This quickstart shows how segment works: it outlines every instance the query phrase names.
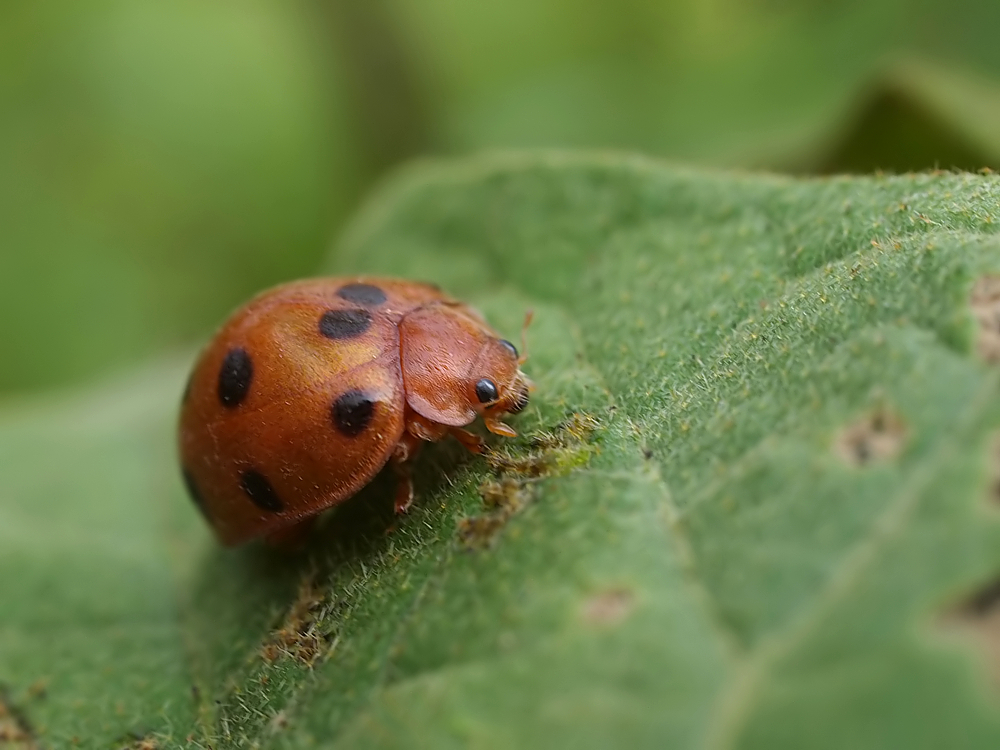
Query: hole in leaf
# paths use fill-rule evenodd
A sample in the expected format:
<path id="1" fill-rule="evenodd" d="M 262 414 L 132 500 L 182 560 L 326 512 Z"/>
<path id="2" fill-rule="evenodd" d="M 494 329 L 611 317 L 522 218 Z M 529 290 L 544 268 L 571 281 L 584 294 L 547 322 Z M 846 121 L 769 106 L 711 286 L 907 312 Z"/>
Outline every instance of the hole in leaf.
<path id="1" fill-rule="evenodd" d="M 987 275 L 978 279 L 974 285 L 970 297 L 970 302 L 973 314 L 977 324 L 977 352 L 982 359 L 991 363 L 1000 362 L 1000 275 Z"/>
<path id="2" fill-rule="evenodd" d="M 997 578 L 974 593 L 945 615 L 944 622 L 946 627 L 965 631 L 971 634 L 982 651 L 991 677 L 995 686 L 1000 689 L 1000 578 Z"/>
<path id="3" fill-rule="evenodd" d="M 860 467 L 874 462 L 888 460 L 898 455 L 902 448 L 906 437 L 905 427 L 901 419 L 885 407 L 880 407 L 875 410 L 841 432 L 836 442 L 837 453 L 849 464 Z"/>

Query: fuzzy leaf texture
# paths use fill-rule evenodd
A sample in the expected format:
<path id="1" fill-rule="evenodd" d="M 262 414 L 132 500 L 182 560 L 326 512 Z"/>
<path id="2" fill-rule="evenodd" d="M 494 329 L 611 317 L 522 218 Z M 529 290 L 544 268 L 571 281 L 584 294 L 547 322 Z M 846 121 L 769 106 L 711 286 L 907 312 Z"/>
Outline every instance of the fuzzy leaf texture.
<path id="1" fill-rule="evenodd" d="M 490 460 L 466 457 L 453 443 L 434 446 L 419 461 L 416 507 L 402 519 L 391 516 L 391 479 L 384 477 L 330 515 L 303 552 L 289 556 L 256 546 L 219 550 L 183 493 L 172 450 L 176 409 L 190 357 L 169 358 L 88 392 L 6 410 L 0 419 L 0 592 L 0 727 L 24 747 L 379 748 L 401 747 L 992 748 L 1000 741 L 998 450 L 1000 375 L 995 364 L 992 274 L 1000 272 L 1000 180 L 992 175 L 953 174 L 808 180 L 681 170 L 634 157 L 522 153 L 415 166 L 388 183 L 356 220 L 323 272 L 370 272 L 432 280 L 472 303 L 514 341 L 526 309 L 534 309 L 526 370 L 538 385 L 530 407 L 515 420 L 522 437 L 502 443 Z"/>

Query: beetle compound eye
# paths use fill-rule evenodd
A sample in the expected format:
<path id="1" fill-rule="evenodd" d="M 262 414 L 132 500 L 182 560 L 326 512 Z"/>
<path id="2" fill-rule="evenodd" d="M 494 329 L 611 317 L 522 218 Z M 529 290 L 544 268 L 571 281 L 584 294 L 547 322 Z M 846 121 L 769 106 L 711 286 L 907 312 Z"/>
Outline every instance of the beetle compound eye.
<path id="1" fill-rule="evenodd" d="M 476 396 L 480 403 L 486 404 L 494 402 L 499 399 L 499 393 L 497 387 L 493 381 L 487 378 L 483 378 L 478 381 L 475 386 Z"/>
<path id="2" fill-rule="evenodd" d="M 514 345 L 510 341 L 501 339 L 499 342 L 505 349 L 507 349 L 516 360 L 519 356 L 518 351 Z"/>

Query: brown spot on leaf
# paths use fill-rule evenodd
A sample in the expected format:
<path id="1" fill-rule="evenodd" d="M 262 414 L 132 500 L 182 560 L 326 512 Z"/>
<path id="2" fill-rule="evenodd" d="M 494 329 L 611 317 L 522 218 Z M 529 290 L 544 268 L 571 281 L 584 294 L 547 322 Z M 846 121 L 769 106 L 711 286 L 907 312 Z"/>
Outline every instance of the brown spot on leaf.
<path id="1" fill-rule="evenodd" d="M 26 717 L 12 702 L 6 690 L 0 690 L 0 744 L 5 748 L 10 748 L 18 750 L 37 750 L 39 746 L 31 726 Z"/>
<path id="2" fill-rule="evenodd" d="M 508 521 L 508 517 L 501 514 L 483 514 L 460 519 L 458 523 L 458 534 L 460 539 L 468 549 L 484 549 L 490 547 L 495 541 L 500 532 Z"/>
<path id="3" fill-rule="evenodd" d="M 990 442 L 989 453 L 987 463 L 989 471 L 989 479 L 987 497 L 989 503 L 996 506 L 1000 504 L 1000 434 L 996 434 Z"/>
<path id="4" fill-rule="evenodd" d="M 855 466 L 864 466 L 874 462 L 887 460 L 895 457 L 902 449 L 906 435 L 905 427 L 901 419 L 885 407 L 880 407 L 847 428 L 837 437 L 836 450 L 846 462 Z"/>
<path id="5" fill-rule="evenodd" d="M 528 487 L 523 483 L 512 477 L 504 476 L 499 481 L 491 480 L 483 483 L 480 488 L 480 492 L 484 505 L 487 509 L 501 511 L 507 513 L 513 513 L 520 509 L 529 499 Z"/>
<path id="6" fill-rule="evenodd" d="M 282 658 L 291 658 L 310 667 L 328 651 L 332 639 L 331 634 L 324 627 L 324 620 L 330 609 L 313 576 L 309 576 L 301 583 L 298 594 L 282 624 L 272 632 L 262 647 L 261 654 L 265 661 L 272 663 Z"/>
<path id="7" fill-rule="evenodd" d="M 270 724 L 270 729 L 272 733 L 283 731 L 289 727 L 289 721 L 287 713 L 283 710 L 279 710 L 271 719 Z"/>
<path id="8" fill-rule="evenodd" d="M 603 626 L 616 625 L 624 621 L 632 611 L 635 597 L 632 592 L 624 588 L 613 588 L 596 594 L 584 601 L 582 609 L 582 617 L 584 621 L 590 624 Z"/>
<path id="9" fill-rule="evenodd" d="M 1000 275 L 986 275 L 978 279 L 974 285 L 970 297 L 971 308 L 978 327 L 977 344 L 977 350 L 980 357 L 986 361 L 992 363 L 1000 362 Z"/>
<path id="10" fill-rule="evenodd" d="M 499 533 L 510 518 L 530 502 L 533 488 L 526 482 L 510 476 L 501 476 L 500 478 L 487 480 L 480 487 L 480 492 L 486 512 L 476 516 L 460 519 L 458 526 L 459 536 L 465 545 L 472 549 L 481 549 L 491 546 Z"/>
<path id="11" fill-rule="evenodd" d="M 946 614 L 942 622 L 947 629 L 963 631 L 972 635 L 977 645 L 982 650 L 985 662 L 995 687 L 1000 689 L 1000 577 L 976 591 Z"/>

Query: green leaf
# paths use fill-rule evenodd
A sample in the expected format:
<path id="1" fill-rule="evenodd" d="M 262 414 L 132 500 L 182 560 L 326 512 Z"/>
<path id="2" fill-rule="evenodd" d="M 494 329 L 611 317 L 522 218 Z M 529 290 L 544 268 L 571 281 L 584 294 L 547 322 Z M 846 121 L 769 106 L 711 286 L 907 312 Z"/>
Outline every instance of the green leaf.
<path id="1" fill-rule="evenodd" d="M 62 403 L 8 409 L 0 418 L 2 618 L 0 622 L 0 704 L 24 717 L 42 744 L 107 748 L 154 736 L 162 747 L 706 747 L 710 748 L 995 747 L 1000 734 L 1000 709 L 981 647 L 997 604 L 989 586 L 1000 572 L 1000 525 L 991 492 L 1000 409 L 1000 372 L 973 352 L 977 332 L 969 301 L 975 279 L 1000 270 L 997 219 L 1000 179 L 966 174 L 815 180 L 686 171 L 627 157 L 517 154 L 415 167 L 389 184 L 356 221 L 326 270 L 429 278 L 480 307 L 505 335 L 515 337 L 526 307 L 534 310 L 527 370 L 539 387 L 517 424 L 522 434 L 484 462 L 447 443 L 429 448 L 417 474 L 418 503 L 406 517 L 393 519 L 389 476 L 331 514 L 304 551 L 289 556 L 254 545 L 233 552 L 216 549 L 176 480 L 171 433 L 185 367 L 174 359 Z"/>

